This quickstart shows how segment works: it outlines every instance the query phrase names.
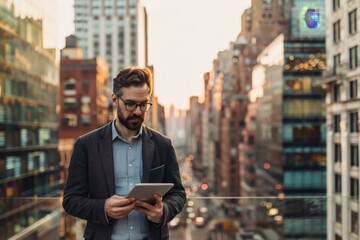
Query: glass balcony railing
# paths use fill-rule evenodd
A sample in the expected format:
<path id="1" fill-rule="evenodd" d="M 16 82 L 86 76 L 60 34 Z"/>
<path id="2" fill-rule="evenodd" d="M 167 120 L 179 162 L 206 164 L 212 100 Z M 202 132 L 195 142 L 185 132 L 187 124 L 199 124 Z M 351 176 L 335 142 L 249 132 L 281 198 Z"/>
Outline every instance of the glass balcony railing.
<path id="1" fill-rule="evenodd" d="M 328 239 L 327 234 L 333 234 L 335 239 L 335 235 L 342 233 L 341 229 L 346 228 L 349 235 L 346 239 L 359 239 L 359 199 L 336 197 L 332 198 L 319 196 L 297 197 L 238 197 L 194 196 L 189 197 L 183 211 L 172 220 L 169 224 L 171 240 L 205 240 L 214 239 L 218 240 L 255 239 L 259 240 L 292 239 Z M 83 234 L 86 221 L 72 217 L 65 213 L 61 206 L 62 198 L 0 198 L 0 239 L 52 240 L 61 239 L 72 240 L 83 239 Z"/>

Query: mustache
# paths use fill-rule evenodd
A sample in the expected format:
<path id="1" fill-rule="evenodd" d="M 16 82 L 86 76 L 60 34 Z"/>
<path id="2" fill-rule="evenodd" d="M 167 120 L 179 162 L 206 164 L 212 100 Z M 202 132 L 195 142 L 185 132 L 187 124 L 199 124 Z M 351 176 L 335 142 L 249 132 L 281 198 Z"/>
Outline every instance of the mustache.
<path id="1" fill-rule="evenodd" d="M 134 115 L 129 117 L 128 116 L 128 120 L 134 120 L 132 119 L 137 120 L 142 120 L 144 119 L 140 116 Z"/>

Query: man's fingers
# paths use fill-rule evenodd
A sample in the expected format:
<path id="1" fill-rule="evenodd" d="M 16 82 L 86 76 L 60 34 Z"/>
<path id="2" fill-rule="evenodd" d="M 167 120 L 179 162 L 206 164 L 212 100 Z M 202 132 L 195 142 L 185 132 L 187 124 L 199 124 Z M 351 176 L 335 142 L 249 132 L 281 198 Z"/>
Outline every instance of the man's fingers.
<path id="1" fill-rule="evenodd" d="M 110 217 L 117 219 L 118 219 L 122 218 L 126 216 L 134 209 L 135 205 L 135 199 L 133 198 L 127 198 L 119 196 L 114 195 L 107 199 L 105 203 L 105 208 L 106 214 Z"/>
<path id="2" fill-rule="evenodd" d="M 152 205 L 142 201 L 136 201 L 136 203 L 135 210 L 136 210 L 145 214 L 146 215 L 148 220 L 153 222 L 158 223 L 160 222 L 163 216 L 163 205 L 161 196 L 157 194 L 154 194 L 154 199 L 155 197 L 156 201 L 155 205 Z"/>
<path id="3" fill-rule="evenodd" d="M 153 197 L 154 197 L 156 201 L 156 205 L 163 203 L 162 202 L 162 197 L 158 194 L 154 194 Z"/>
<path id="4" fill-rule="evenodd" d="M 111 208 L 109 212 L 109 216 L 115 218 L 115 219 L 119 219 L 124 217 L 128 215 L 135 207 L 135 202 L 132 203 L 128 205 L 119 207 L 115 207 Z"/>
<path id="5" fill-rule="evenodd" d="M 125 206 L 131 204 L 133 202 L 134 202 L 135 199 L 131 198 L 122 198 L 118 199 L 112 199 L 111 203 L 110 201 L 110 206 L 114 207 Z"/>

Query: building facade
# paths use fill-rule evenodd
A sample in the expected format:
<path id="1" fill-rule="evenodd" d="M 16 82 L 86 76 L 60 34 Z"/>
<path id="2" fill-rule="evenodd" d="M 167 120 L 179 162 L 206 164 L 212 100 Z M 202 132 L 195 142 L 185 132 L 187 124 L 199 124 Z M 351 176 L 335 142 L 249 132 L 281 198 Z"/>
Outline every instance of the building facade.
<path id="1" fill-rule="evenodd" d="M 65 48 L 61 50 L 60 71 L 60 78 L 58 91 L 59 121 L 59 151 L 61 159 L 61 165 L 64 169 L 62 177 L 65 182 L 67 175 L 74 144 L 77 138 L 89 132 L 106 124 L 113 116 L 109 116 L 108 105 L 107 89 L 108 73 L 108 66 L 104 59 L 98 57 L 91 59 L 84 59 L 82 53 L 82 49 L 77 46 L 77 38 L 73 35 L 66 37 L 66 44 Z M 83 231 L 85 226 L 85 222 L 64 214 L 62 225 L 64 237 L 67 239 L 77 239 L 76 234 Z"/>
<path id="2" fill-rule="evenodd" d="M 359 229 L 359 180 L 360 176 L 359 171 L 359 98 L 360 66 L 360 35 L 359 31 L 360 21 L 360 2 L 355 0 L 343 1 L 335 0 L 337 1 L 326 0 L 327 28 L 326 48 L 327 52 L 327 70 L 324 74 L 323 78 L 323 82 L 326 88 L 326 116 L 328 133 L 327 134 L 327 195 L 329 196 L 327 208 L 328 209 L 327 222 L 328 226 L 327 239 L 332 240 L 344 240 L 359 239 L 360 234 Z"/>
<path id="3" fill-rule="evenodd" d="M 258 76 L 263 75 L 263 95 L 256 102 L 257 106 L 256 123 L 256 141 L 257 181 L 257 195 L 277 196 L 286 200 L 271 207 L 278 211 L 277 218 L 271 215 L 267 218 L 261 217 L 257 221 L 262 224 L 270 219 L 275 222 L 274 229 L 285 239 L 297 239 L 301 238 L 326 239 L 326 206 L 324 197 L 326 192 L 326 173 L 325 148 L 326 132 L 324 110 L 325 93 L 321 84 L 322 71 L 326 69 L 325 58 L 325 40 L 320 38 L 296 39 L 285 39 L 283 35 L 279 35 L 257 58 L 262 69 L 257 69 Z M 313 199 L 306 196 L 318 196 Z"/>
<path id="4" fill-rule="evenodd" d="M 99 56 L 106 60 L 108 64 L 109 70 L 108 70 L 110 79 L 114 78 L 118 73 L 120 69 L 132 65 L 147 66 L 147 20 L 145 8 L 141 4 L 139 0 L 75 0 L 75 34 L 79 41 L 79 46 L 83 49 L 84 57 L 90 59 Z M 111 81 L 109 81 L 109 95 L 111 92 Z"/>
<path id="5" fill-rule="evenodd" d="M 43 3 L 36 1 L 1 1 L 0 6 L 0 239 L 7 239 L 42 239 L 58 237 L 58 229 L 54 224 L 62 215 L 57 201 L 51 201 L 53 197 L 58 198 L 63 187 L 61 176 L 62 167 L 60 166 L 58 150 L 58 122 L 56 109 L 57 103 L 58 69 L 56 62 L 55 49 L 48 49 L 56 46 L 56 22 L 54 18 L 56 15 L 50 6 L 54 5 L 56 1 L 47 1 Z"/>

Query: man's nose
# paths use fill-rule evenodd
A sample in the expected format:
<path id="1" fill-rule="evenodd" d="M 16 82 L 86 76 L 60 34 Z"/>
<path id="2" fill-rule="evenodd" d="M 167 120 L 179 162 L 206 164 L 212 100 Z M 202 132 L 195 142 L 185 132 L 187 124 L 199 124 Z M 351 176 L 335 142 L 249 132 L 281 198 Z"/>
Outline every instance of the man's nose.
<path id="1" fill-rule="evenodd" d="M 134 113 L 138 114 L 136 115 L 141 115 L 142 113 L 142 111 L 140 105 L 137 105 L 134 111 Z"/>

